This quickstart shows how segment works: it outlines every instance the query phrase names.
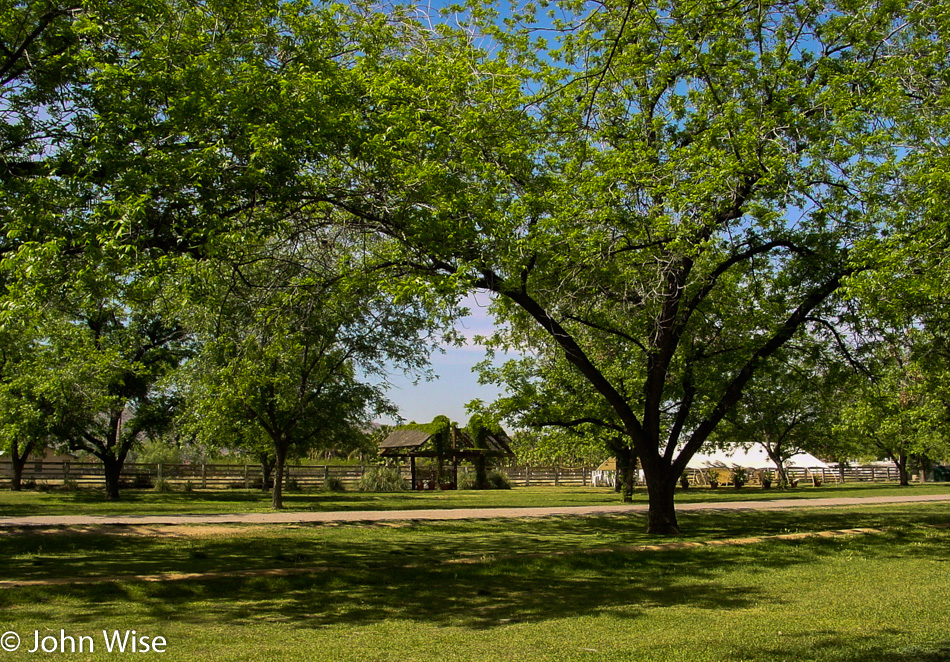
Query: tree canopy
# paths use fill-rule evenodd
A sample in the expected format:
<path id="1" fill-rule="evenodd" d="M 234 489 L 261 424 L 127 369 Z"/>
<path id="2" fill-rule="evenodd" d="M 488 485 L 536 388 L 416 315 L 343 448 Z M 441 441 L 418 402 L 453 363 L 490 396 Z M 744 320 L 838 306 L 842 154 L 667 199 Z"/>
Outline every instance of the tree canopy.
<path id="1" fill-rule="evenodd" d="M 239 246 L 297 237 L 332 243 L 340 262 L 377 280 L 395 305 L 417 301 L 428 310 L 449 311 L 465 290 L 494 292 L 494 313 L 503 323 L 494 342 L 538 357 L 524 385 L 547 372 L 597 399 L 564 414 L 605 420 L 642 462 L 650 497 L 650 531 L 676 533 L 673 488 L 687 463 L 735 407 L 755 376 L 797 335 L 813 327 L 839 327 L 842 287 L 881 287 L 869 274 L 882 270 L 913 273 L 932 246 L 945 247 L 947 65 L 950 19 L 938 0 L 856 3 L 849 0 L 777 0 L 763 3 L 663 0 L 646 7 L 622 2 L 526 4 L 505 8 L 483 1 L 450 8 L 446 18 L 427 17 L 416 7 L 246 0 L 195 4 L 181 0 L 85 1 L 66 6 L 14 4 L 0 27 L 3 118 L 1 138 L 5 254 L 84 255 L 91 271 L 110 260 L 216 259 Z M 283 302 L 304 312 L 315 302 L 292 295 Z"/>

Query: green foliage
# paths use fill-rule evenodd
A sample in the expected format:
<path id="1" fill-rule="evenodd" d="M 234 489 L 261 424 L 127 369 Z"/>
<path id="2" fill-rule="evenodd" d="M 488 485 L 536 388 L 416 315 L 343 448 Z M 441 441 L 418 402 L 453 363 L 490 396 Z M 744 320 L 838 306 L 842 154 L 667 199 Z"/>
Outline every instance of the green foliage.
<path id="1" fill-rule="evenodd" d="M 362 228 L 368 223 L 411 253 L 407 263 L 441 287 L 450 279 L 495 293 L 494 313 L 504 323 L 493 342 L 502 349 L 523 350 L 546 366 L 563 363 L 564 382 L 581 387 L 552 401 L 530 397 L 534 382 L 522 379 L 513 389 L 519 410 L 563 408 L 558 421 L 612 426 L 637 451 L 652 492 L 669 494 L 687 462 L 734 407 L 758 370 L 800 331 L 833 312 L 844 279 L 877 264 L 864 258 L 880 245 L 881 229 L 914 220 L 922 207 L 900 205 L 891 194 L 905 184 L 899 162 L 946 140 L 945 128 L 932 118 L 926 132 L 906 108 L 931 105 L 942 88 L 940 69 L 916 66 L 917 50 L 924 48 L 932 62 L 945 52 L 944 18 L 931 6 L 848 6 L 802 2 L 763 5 L 754 12 L 716 2 L 663 2 L 642 13 L 623 6 L 558 5 L 556 41 L 548 44 L 529 37 L 539 25 L 530 9 L 497 26 L 492 11 L 474 7 L 466 19 L 490 36 L 492 47 L 472 53 L 461 34 L 431 45 L 424 55 L 396 46 L 374 64 L 386 77 L 364 69 L 365 89 L 380 110 L 375 119 L 396 139 L 368 141 L 378 162 L 371 185 L 338 192 L 337 207 Z M 675 532 L 675 515 L 658 497 L 651 528 Z M 407 126 L 407 108 L 441 108 Z M 372 197 L 384 180 L 402 204 Z"/>
<path id="2" fill-rule="evenodd" d="M 862 348 L 865 372 L 854 374 L 843 389 L 837 401 L 839 415 L 837 431 L 858 450 L 892 460 L 900 470 L 902 483 L 907 483 L 908 458 L 912 455 L 927 458 L 943 458 L 950 454 L 950 423 L 946 401 L 932 379 L 939 373 L 931 372 L 928 379 L 927 334 L 921 330 L 898 329 L 894 332 L 882 336 Z"/>
<path id="3" fill-rule="evenodd" d="M 182 461 L 181 451 L 177 446 L 171 443 L 166 439 L 148 439 L 139 446 L 134 458 L 136 462 L 150 464 L 178 464 Z"/>
<path id="4" fill-rule="evenodd" d="M 375 466 L 368 469 L 361 478 L 359 484 L 359 490 L 362 492 L 402 492 L 407 491 L 409 487 L 407 482 L 402 476 L 400 469 L 396 467 Z"/>
<path id="5" fill-rule="evenodd" d="M 452 447 L 452 433 L 455 426 L 447 416 L 439 415 L 434 418 L 432 422 L 425 424 L 420 424 L 414 422 L 398 426 L 398 429 L 406 429 L 422 431 L 432 436 L 431 443 L 434 451 L 443 454 L 447 453 Z"/>
<path id="6" fill-rule="evenodd" d="M 496 469 L 495 470 L 489 471 L 487 475 L 487 482 L 490 489 L 504 489 L 506 490 L 511 489 L 511 484 L 506 472 Z"/>
<path id="7" fill-rule="evenodd" d="M 44 291 L 32 299 L 15 290 L 11 312 L 53 310 L 55 332 L 43 331 L 64 388 L 16 387 L 28 422 L 52 391 L 65 435 L 110 463 L 128 454 L 116 423 L 135 412 L 133 429 L 168 427 L 174 399 L 159 384 L 183 358 L 153 333 L 175 327 L 176 314 L 147 305 L 158 297 L 154 283 L 180 255 L 209 261 L 208 270 L 174 289 L 204 303 L 192 324 L 206 352 L 207 380 L 193 376 L 190 434 L 260 451 L 274 445 L 279 475 L 287 455 L 303 455 L 326 423 L 298 406 L 316 391 L 292 386 L 316 372 L 314 352 L 341 369 L 313 401 L 365 413 L 384 408 L 382 393 L 355 377 L 388 361 L 419 367 L 417 333 L 450 320 L 460 294 L 475 287 L 492 292 L 501 327 L 493 343 L 532 358 L 487 378 L 513 386 L 500 414 L 587 433 L 637 452 L 656 501 L 650 527 L 675 532 L 669 496 L 688 459 L 710 438 L 756 375 L 802 328 L 836 321 L 842 282 L 877 293 L 887 281 L 863 274 L 900 273 L 932 303 L 946 299 L 945 243 L 947 190 L 947 16 L 940 2 L 862 4 L 797 0 L 755 6 L 664 0 L 640 11 L 623 4 L 557 3 L 545 18 L 532 3 L 504 15 L 489 1 L 454 8 L 453 21 L 429 21 L 413 8 L 260 0 L 195 4 L 177 0 L 89 0 L 66 8 L 43 3 L 9 3 L 0 8 L 0 37 L 6 54 L 0 70 L 0 199 L 4 259 L 16 263 L 15 285 Z M 314 343 L 340 328 L 355 332 L 332 348 Z M 282 415 L 263 424 L 262 401 Z M 906 284 L 895 298 L 918 298 Z M 103 443 L 81 443 L 79 429 Z M 376 314 L 411 306 L 410 315 Z M 328 436 L 350 438 L 342 425 Z M 94 427 L 107 418 L 114 433 Z M 93 385 L 78 396 L 70 385 Z"/>
<path id="8" fill-rule="evenodd" d="M 152 490 L 156 492 L 163 493 L 171 492 L 173 488 L 171 483 L 167 480 L 163 478 L 157 478 L 152 486 Z"/>
<path id="9" fill-rule="evenodd" d="M 384 394 L 385 382 L 370 377 L 384 377 L 388 369 L 422 370 L 426 357 L 426 340 L 422 335 L 430 320 L 420 306 L 393 304 L 373 279 L 339 266 L 340 254 L 318 235 L 304 244 L 299 236 L 241 248 L 246 257 L 240 261 L 206 262 L 196 272 L 192 325 L 202 350 L 180 375 L 180 385 L 190 404 L 183 425 L 203 445 L 224 445 L 275 458 L 275 485 L 279 485 L 285 461 L 329 449 L 344 453 L 367 446 L 364 430 L 375 415 L 396 413 Z M 280 507 L 281 496 L 279 487 L 274 492 L 274 507 Z"/>
<path id="10" fill-rule="evenodd" d="M 776 465 L 781 483 L 788 483 L 787 461 L 798 453 L 809 453 L 826 458 L 848 459 L 853 448 L 834 432 L 835 404 L 842 382 L 848 380 L 850 368 L 841 365 L 818 337 L 800 335 L 791 344 L 763 365 L 744 391 L 743 398 L 729 413 L 710 440 L 719 447 L 760 445 Z"/>

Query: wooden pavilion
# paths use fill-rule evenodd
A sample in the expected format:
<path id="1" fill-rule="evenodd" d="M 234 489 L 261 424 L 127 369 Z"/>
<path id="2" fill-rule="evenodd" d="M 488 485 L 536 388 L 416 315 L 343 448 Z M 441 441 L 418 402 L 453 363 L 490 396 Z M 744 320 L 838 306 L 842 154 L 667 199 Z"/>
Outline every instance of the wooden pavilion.
<path id="1" fill-rule="evenodd" d="M 450 432 L 448 443 L 439 444 L 438 435 L 418 428 L 397 428 L 380 443 L 380 456 L 384 458 L 409 459 L 412 489 L 425 489 L 417 479 L 416 458 L 433 458 L 437 464 L 437 484 L 428 487 L 455 489 L 458 484 L 458 464 L 463 461 L 469 461 L 483 469 L 488 459 L 515 458 L 510 446 L 511 440 L 505 433 L 487 435 L 480 448 L 467 433 L 453 427 Z M 451 464 L 451 484 L 447 485 L 441 481 L 443 469 L 446 464 Z"/>

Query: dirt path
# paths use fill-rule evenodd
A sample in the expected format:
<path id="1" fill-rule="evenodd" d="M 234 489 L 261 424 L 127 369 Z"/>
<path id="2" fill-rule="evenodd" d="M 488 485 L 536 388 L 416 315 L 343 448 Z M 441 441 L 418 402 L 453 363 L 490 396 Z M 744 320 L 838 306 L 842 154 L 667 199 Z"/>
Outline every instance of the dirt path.
<path id="1" fill-rule="evenodd" d="M 52 527 L 149 526 L 185 525 L 326 523 L 341 522 L 369 522 L 511 518 L 631 513 L 646 513 L 647 504 L 565 507 L 498 508 L 427 510 L 304 512 L 281 512 L 175 515 L 70 516 L 66 515 L 52 516 L 0 517 L 0 528 Z M 950 501 L 950 494 L 929 495 L 804 499 L 780 499 L 765 501 L 688 503 L 677 505 L 677 512 L 708 510 L 770 510 L 809 507 L 857 506 L 899 503 Z"/>

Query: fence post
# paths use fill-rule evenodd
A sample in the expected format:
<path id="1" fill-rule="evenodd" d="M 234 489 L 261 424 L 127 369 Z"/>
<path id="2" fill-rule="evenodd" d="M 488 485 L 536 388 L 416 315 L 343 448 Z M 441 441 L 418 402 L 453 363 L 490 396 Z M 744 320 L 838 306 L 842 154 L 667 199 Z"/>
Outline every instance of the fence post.
<path id="1" fill-rule="evenodd" d="M 248 465 L 244 463 L 244 487 L 245 489 L 249 489 L 249 480 Z"/>
<path id="2" fill-rule="evenodd" d="M 559 486 L 559 469 L 556 465 L 554 468 L 554 485 L 555 487 Z"/>
<path id="3" fill-rule="evenodd" d="M 207 467 L 206 463 L 202 463 L 201 468 L 201 486 L 202 490 L 207 488 L 207 478 L 206 467 Z"/>
<path id="4" fill-rule="evenodd" d="M 527 488 L 530 484 L 530 466 L 526 464 L 525 473 L 525 485 Z"/>
<path id="5" fill-rule="evenodd" d="M 324 464 L 323 469 L 323 482 L 322 487 L 324 487 L 325 488 L 328 482 L 329 476 L 329 466 Z"/>
<path id="6" fill-rule="evenodd" d="M 157 463 L 156 468 L 156 473 L 158 482 L 159 481 L 163 480 L 163 466 L 161 463 Z"/>

